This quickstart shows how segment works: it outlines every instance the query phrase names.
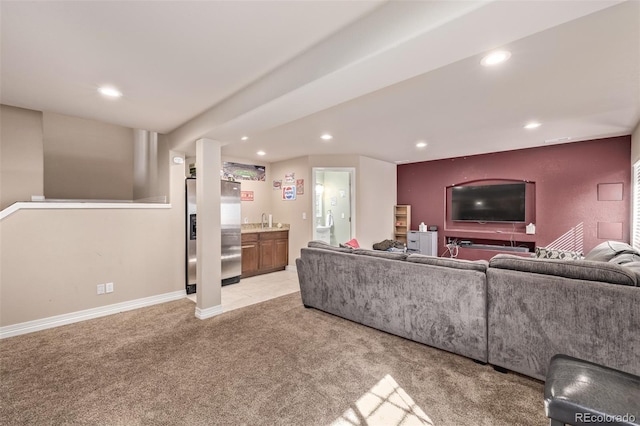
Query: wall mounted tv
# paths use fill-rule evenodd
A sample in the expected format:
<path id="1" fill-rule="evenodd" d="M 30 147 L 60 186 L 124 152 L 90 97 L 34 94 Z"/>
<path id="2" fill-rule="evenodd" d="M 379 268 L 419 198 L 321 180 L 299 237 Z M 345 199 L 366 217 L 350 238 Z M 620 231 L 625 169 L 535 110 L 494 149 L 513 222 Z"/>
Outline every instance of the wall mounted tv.
<path id="1" fill-rule="evenodd" d="M 525 222 L 525 206 L 526 182 L 503 184 L 458 186 L 452 188 L 451 197 L 451 220 L 456 221 L 491 222 Z"/>

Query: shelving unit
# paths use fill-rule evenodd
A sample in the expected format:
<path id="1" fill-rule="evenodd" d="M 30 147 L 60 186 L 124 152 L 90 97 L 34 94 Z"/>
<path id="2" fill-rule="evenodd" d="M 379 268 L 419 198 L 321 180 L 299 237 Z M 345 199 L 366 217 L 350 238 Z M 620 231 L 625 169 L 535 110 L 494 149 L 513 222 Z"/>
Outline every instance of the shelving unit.
<path id="1" fill-rule="evenodd" d="M 407 243 L 407 236 L 410 229 L 411 213 L 411 205 L 395 205 L 395 213 L 394 217 L 395 221 L 395 230 L 394 235 L 395 239 L 402 242 Z"/>

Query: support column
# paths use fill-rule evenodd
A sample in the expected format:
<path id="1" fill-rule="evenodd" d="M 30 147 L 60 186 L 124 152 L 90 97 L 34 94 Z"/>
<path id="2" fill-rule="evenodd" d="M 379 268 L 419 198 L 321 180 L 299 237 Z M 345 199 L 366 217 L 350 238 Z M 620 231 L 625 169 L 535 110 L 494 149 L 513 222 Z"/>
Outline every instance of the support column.
<path id="1" fill-rule="evenodd" d="M 196 244 L 197 258 L 197 299 L 195 316 L 200 319 L 206 319 L 222 313 L 221 298 L 221 207 L 220 203 L 221 195 L 220 175 L 221 165 L 221 143 L 208 139 L 198 139 L 196 143 L 196 167 L 197 179 L 196 192 L 197 214 L 197 240 Z"/>

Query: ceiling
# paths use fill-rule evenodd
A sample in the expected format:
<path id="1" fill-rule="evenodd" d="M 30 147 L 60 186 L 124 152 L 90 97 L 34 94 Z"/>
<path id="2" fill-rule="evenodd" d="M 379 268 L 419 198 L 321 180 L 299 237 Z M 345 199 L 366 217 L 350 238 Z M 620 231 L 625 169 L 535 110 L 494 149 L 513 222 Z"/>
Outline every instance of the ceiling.
<path id="1" fill-rule="evenodd" d="M 223 155 L 269 162 L 313 154 L 357 154 L 392 162 L 412 162 L 539 146 L 562 137 L 573 141 L 630 134 L 640 119 L 640 1 L 361 1 L 46 2 L 4 1 L 0 3 L 1 35 L 0 102 L 19 107 L 61 113 L 169 134 L 171 148 L 193 154 L 195 139 L 206 137 L 224 142 Z M 495 48 L 510 50 L 512 59 L 491 69 L 480 65 L 482 56 Z M 121 99 L 107 100 L 97 93 L 98 86 L 111 83 L 125 93 Z M 522 126 L 531 119 L 543 123 L 538 129 L 526 130 Z M 320 134 L 327 132 L 334 136 L 331 141 L 321 141 Z M 426 141 L 426 148 L 416 148 L 417 141 Z"/>

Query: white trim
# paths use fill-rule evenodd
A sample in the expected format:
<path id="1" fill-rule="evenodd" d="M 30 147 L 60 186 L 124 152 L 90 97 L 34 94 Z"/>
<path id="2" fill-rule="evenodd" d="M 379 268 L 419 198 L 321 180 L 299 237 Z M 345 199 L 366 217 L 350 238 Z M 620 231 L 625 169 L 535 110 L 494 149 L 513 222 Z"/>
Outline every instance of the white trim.
<path id="1" fill-rule="evenodd" d="M 295 272 L 297 272 L 297 266 L 295 265 L 287 265 L 285 269 L 285 270 Z"/>
<path id="2" fill-rule="evenodd" d="M 21 209 L 166 209 L 171 208 L 171 204 L 149 203 L 123 202 L 16 202 L 0 212 L 0 220 Z"/>
<path id="3" fill-rule="evenodd" d="M 172 292 L 133 300 L 104 306 L 35 320 L 2 327 L 0 327 L 0 339 L 29 333 L 87 320 L 97 318 L 153 305 L 181 299 L 185 297 L 185 289 Z"/>
<path id="4" fill-rule="evenodd" d="M 223 313 L 222 305 L 217 305 L 212 307 L 203 309 L 196 307 L 195 312 L 196 319 L 197 318 L 202 320 L 206 319 L 219 315 Z"/>

